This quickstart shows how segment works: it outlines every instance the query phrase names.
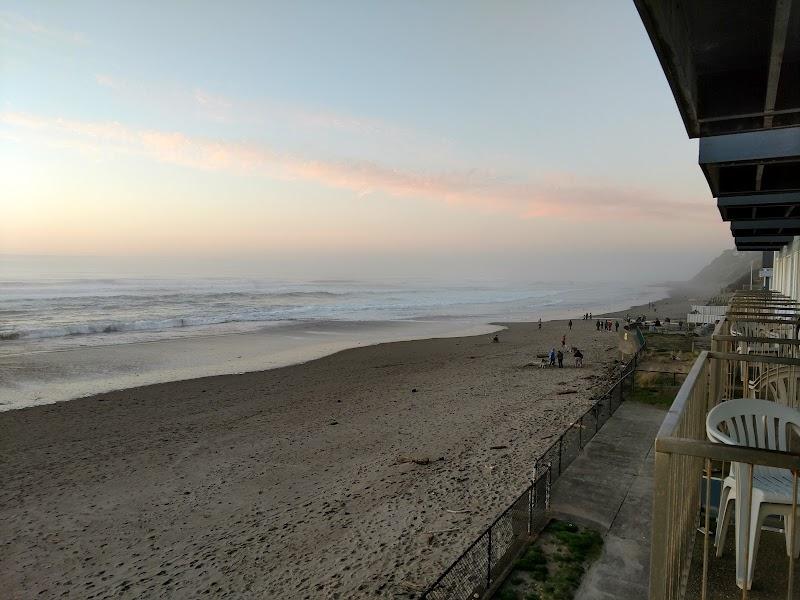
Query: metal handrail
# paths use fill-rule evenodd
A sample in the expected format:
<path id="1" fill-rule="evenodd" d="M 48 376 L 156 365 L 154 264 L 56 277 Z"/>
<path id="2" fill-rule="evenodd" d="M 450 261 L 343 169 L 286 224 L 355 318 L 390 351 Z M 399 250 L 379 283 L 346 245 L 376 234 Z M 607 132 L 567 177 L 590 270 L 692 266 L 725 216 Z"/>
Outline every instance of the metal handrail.
<path id="1" fill-rule="evenodd" d="M 740 362 L 754 362 L 795 366 L 800 366 L 800 359 L 795 358 L 756 354 L 745 354 L 718 352 L 708 352 L 708 358 L 712 359 L 733 361 Z"/>
<path id="2" fill-rule="evenodd" d="M 683 384 L 679 390 L 662 423 L 656 436 L 656 440 L 662 438 L 671 437 L 676 430 L 679 423 L 680 418 L 683 414 L 690 399 L 691 390 L 696 383 L 705 367 L 709 351 L 702 351 L 692 367 Z"/>
<path id="3" fill-rule="evenodd" d="M 720 461 L 746 463 L 755 465 L 781 468 L 789 470 L 800 470 L 800 453 L 791 453 L 773 450 L 719 444 L 705 440 L 699 440 L 688 438 L 666 437 L 667 438 L 656 438 L 655 447 L 656 452 L 675 454 L 704 458 Z"/>
<path id="4" fill-rule="evenodd" d="M 727 317 L 741 317 L 739 318 L 732 318 L 731 321 L 760 322 L 786 322 L 790 323 L 794 321 L 796 317 L 789 315 L 782 317 L 774 312 L 762 313 L 754 313 L 739 311 L 731 311 L 727 313 Z"/>
<path id="5" fill-rule="evenodd" d="M 791 338 L 773 338 L 769 337 L 747 336 L 719 335 L 715 335 L 714 338 L 716 341 L 727 342 L 761 343 L 763 343 L 800 346 L 800 340 Z"/>

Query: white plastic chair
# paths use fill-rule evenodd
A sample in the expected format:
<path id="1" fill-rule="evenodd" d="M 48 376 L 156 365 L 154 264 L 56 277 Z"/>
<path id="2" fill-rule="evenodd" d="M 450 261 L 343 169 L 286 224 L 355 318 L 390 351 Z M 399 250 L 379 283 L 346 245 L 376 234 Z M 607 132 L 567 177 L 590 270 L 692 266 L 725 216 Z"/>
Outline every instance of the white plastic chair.
<path id="1" fill-rule="evenodd" d="M 725 478 L 721 495 L 715 543 L 717 556 L 722 555 L 730 514 L 729 503 L 736 500 L 736 567 L 737 585 L 742 588 L 746 579 L 747 589 L 751 587 L 756 556 L 762 525 L 767 516 L 774 515 L 783 517 L 787 556 L 791 547 L 791 532 L 792 476 L 789 470 L 771 467 L 755 466 L 753 472 L 752 506 L 747 507 L 747 483 L 749 479 L 749 465 L 731 462 L 731 475 Z M 707 414 L 706 427 L 708 438 L 717 443 L 783 451 L 788 450 L 788 433 L 791 428 L 800 435 L 800 412 L 786 406 L 767 401 L 748 399 L 736 399 L 721 403 Z M 800 555 L 800 526 L 795 526 L 795 559 Z M 744 566 L 745 543 L 748 550 L 748 571 L 745 577 Z"/>
<path id="2" fill-rule="evenodd" d="M 762 368 L 756 377 L 748 382 L 748 387 L 757 398 L 773 401 L 790 406 L 797 401 L 800 388 L 800 370 L 788 365 L 778 365 L 778 366 Z"/>

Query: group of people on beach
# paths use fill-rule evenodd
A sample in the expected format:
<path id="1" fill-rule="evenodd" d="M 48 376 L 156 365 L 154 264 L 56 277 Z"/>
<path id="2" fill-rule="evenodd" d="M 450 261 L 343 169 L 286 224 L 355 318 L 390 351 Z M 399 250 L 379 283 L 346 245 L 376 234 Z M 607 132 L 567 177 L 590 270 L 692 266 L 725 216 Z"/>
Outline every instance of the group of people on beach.
<path id="1" fill-rule="evenodd" d="M 609 319 L 605 320 L 596 320 L 596 328 L 598 332 L 602 330 L 607 331 L 612 331 L 610 330 L 618 331 L 620 326 L 619 320 L 615 321 Z"/>
<path id="2" fill-rule="evenodd" d="M 559 349 L 551 348 L 548 357 L 549 362 L 546 363 L 543 357 L 541 367 L 547 366 L 561 368 L 565 367 L 563 363 L 565 354 L 567 350 L 566 334 L 563 334 L 560 341 L 561 345 Z M 578 347 L 572 346 L 571 351 L 575 360 L 575 367 L 583 367 L 583 354 Z M 569 319 L 567 325 L 570 332 L 573 327 L 573 321 Z M 541 329 L 542 325 L 541 319 L 538 320 L 538 328 Z M 582 319 L 587 320 L 590 313 L 586 313 Z"/>
<path id="3" fill-rule="evenodd" d="M 557 350 L 553 347 L 549 354 L 549 366 L 554 367 L 563 368 L 564 352 L 565 347 L 562 339 L 562 349 Z M 576 347 L 572 347 L 572 353 L 575 360 L 575 367 L 583 367 L 583 353 Z"/>

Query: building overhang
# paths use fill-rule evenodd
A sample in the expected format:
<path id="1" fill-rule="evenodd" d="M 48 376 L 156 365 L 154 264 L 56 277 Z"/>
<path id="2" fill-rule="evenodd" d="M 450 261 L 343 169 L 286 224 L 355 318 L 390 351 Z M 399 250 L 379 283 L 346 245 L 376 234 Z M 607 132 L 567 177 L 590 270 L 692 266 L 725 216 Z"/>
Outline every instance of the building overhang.
<path id="1" fill-rule="evenodd" d="M 789 0 L 750 0 L 746 2 L 731 2 L 727 0 L 633 0 L 636 6 L 668 81 L 688 134 L 692 138 L 705 136 L 800 125 L 800 2 Z"/>
<path id="2" fill-rule="evenodd" d="M 781 236 L 745 235 L 735 237 L 736 249 L 744 251 L 773 250 L 779 250 L 785 245 L 792 241 L 792 236 Z"/>
<path id="3" fill-rule="evenodd" d="M 800 217 L 800 191 L 794 192 L 751 194 L 721 197 L 717 198 L 717 206 L 723 221 L 739 221 L 765 219 L 796 218 Z"/>
<path id="4" fill-rule="evenodd" d="M 671 89 L 689 137 L 700 138 L 699 162 L 724 221 L 730 221 L 737 248 L 751 250 L 772 250 L 778 241 L 800 233 L 795 223 L 800 216 L 800 36 L 800 0 L 750 0 L 742 3 L 725 0 L 633 0 Z"/>
<path id="5" fill-rule="evenodd" d="M 699 146 L 699 163 L 714 197 L 734 195 L 800 191 L 800 126 L 700 138 Z"/>
<path id="6" fill-rule="evenodd" d="M 790 236 L 800 235 L 800 219 L 759 219 L 756 220 L 731 221 L 730 226 L 731 231 L 734 237 L 747 236 L 751 236 L 792 237 Z"/>

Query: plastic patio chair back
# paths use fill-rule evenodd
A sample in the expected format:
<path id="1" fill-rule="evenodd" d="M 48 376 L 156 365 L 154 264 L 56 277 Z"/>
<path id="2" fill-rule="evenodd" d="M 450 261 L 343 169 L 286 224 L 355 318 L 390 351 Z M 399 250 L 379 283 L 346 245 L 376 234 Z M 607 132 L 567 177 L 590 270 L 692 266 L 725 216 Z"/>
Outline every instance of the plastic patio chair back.
<path id="1" fill-rule="evenodd" d="M 793 367 L 785 365 L 762 369 L 760 373 L 754 380 L 749 382 L 748 387 L 759 398 L 774 401 L 785 405 L 794 406 L 797 402 L 798 390 L 800 390 L 800 371 Z"/>
<path id="2" fill-rule="evenodd" d="M 707 434 L 713 440 L 719 443 L 782 451 L 788 451 L 789 428 L 800 431 L 800 412 L 787 406 L 768 401 L 749 399 L 734 399 L 719 404 L 708 413 L 706 421 Z"/>

